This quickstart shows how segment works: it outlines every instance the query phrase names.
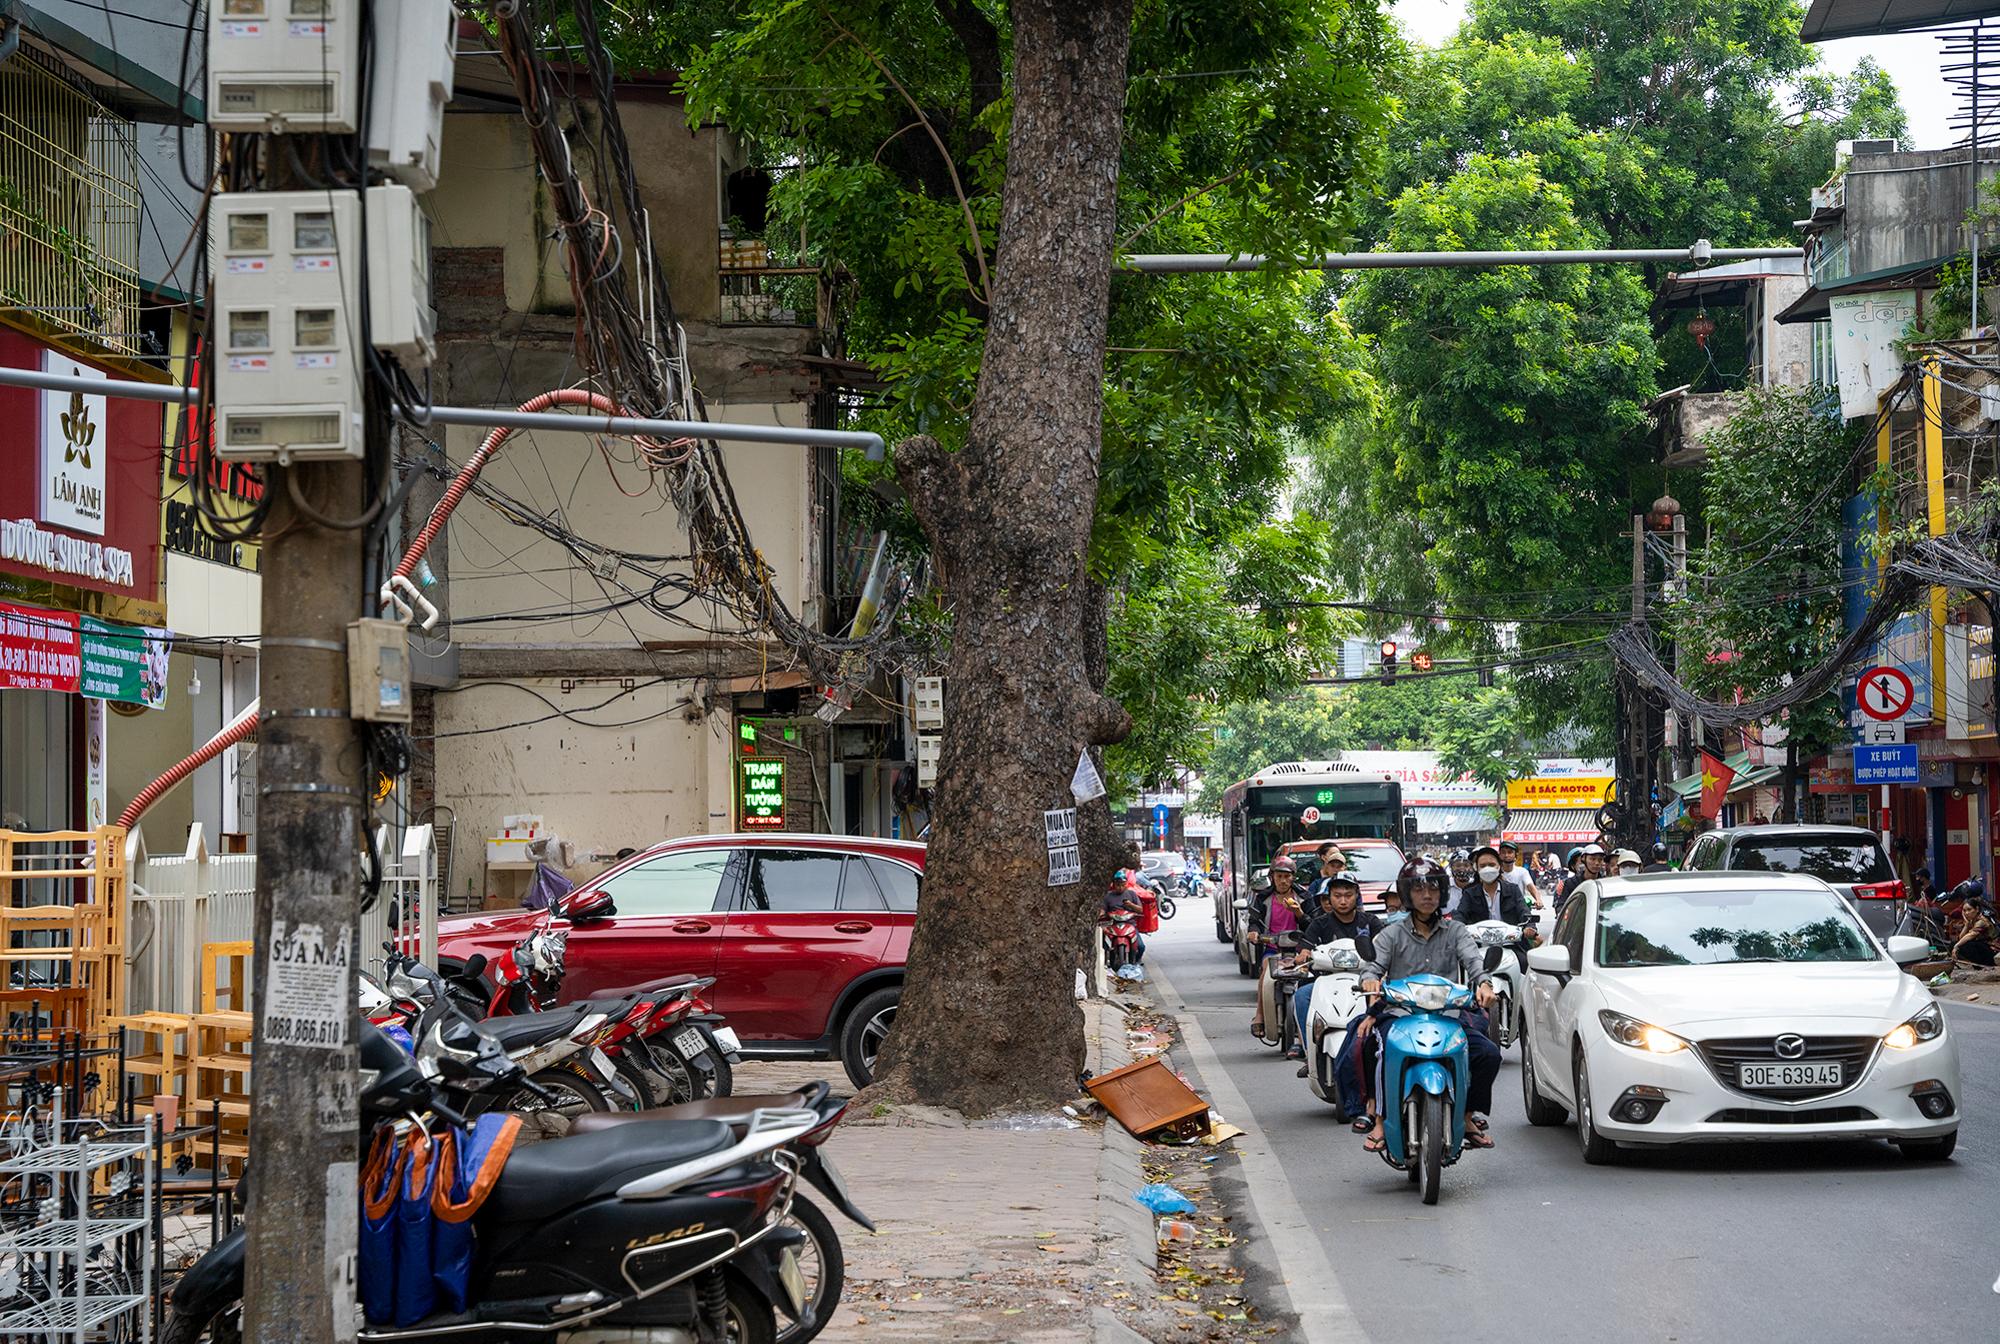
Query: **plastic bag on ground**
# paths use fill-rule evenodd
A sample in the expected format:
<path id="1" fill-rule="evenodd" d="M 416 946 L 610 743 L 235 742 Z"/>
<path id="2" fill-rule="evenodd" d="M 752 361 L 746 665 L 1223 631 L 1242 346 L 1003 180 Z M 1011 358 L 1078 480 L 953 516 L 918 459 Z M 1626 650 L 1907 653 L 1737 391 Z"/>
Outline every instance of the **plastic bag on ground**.
<path id="1" fill-rule="evenodd" d="M 1186 1195 L 1169 1185 L 1154 1183 L 1142 1187 L 1134 1192 L 1133 1198 L 1155 1214 L 1193 1213 L 1197 1206 Z"/>

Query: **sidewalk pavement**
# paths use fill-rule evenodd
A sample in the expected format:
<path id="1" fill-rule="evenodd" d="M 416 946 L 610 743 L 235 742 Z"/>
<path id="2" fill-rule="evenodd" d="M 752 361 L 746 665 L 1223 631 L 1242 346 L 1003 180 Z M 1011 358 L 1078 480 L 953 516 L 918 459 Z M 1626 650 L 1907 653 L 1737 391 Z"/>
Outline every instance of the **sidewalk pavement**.
<path id="1" fill-rule="evenodd" d="M 968 1124 L 954 1114 L 916 1107 L 881 1108 L 875 1115 L 849 1114 L 827 1147 L 860 1207 L 878 1224 L 873 1235 L 833 1214 L 842 1240 L 848 1281 L 842 1304 L 820 1340 L 828 1344 L 904 1339 L 1021 1344 L 1124 1344 L 1143 1339 L 1122 1321 L 1155 1306 L 1154 1221 L 1131 1193 L 1146 1182 L 1139 1163 L 1142 1145 L 1115 1123 L 1097 1118 L 1071 1129 L 1060 1112 Z M 1084 1003 L 1093 1074 L 1130 1062 L 1123 1012 L 1109 1003 Z M 781 1091 L 818 1077 L 846 1085 L 837 1063 L 747 1063 L 736 1070 L 737 1092 Z"/>

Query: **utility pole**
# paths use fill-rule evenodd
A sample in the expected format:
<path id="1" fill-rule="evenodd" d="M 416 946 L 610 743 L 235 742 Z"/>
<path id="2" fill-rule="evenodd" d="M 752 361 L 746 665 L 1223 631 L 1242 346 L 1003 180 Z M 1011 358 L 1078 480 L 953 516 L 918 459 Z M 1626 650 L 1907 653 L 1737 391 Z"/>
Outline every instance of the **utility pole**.
<path id="1" fill-rule="evenodd" d="M 1618 668 L 1616 687 L 1623 711 L 1621 715 L 1623 767 L 1618 781 L 1619 809 L 1623 819 L 1621 842 L 1642 850 L 1651 838 L 1651 764 L 1648 756 L 1651 738 L 1651 700 L 1634 673 Z M 1632 569 L 1631 620 L 1634 627 L 1644 624 L 1647 614 L 1645 543 L 1647 518 L 1642 513 L 1631 516 L 1633 550 Z"/>

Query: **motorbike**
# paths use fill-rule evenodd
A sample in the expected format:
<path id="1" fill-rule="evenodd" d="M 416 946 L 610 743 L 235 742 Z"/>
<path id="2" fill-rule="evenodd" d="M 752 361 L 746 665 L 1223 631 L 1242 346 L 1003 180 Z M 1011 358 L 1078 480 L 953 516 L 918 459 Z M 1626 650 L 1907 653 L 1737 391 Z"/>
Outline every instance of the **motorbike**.
<path id="1" fill-rule="evenodd" d="M 1264 1029 L 1262 1035 L 1252 1034 L 1264 1044 L 1282 1050 L 1291 1045 L 1296 1029 L 1294 1021 L 1294 991 L 1310 971 L 1293 965 L 1288 954 L 1296 941 L 1292 934 L 1282 934 L 1277 937 L 1282 954 L 1269 958 L 1270 974 L 1260 976 L 1258 992 Z"/>
<path id="2" fill-rule="evenodd" d="M 1341 1086 L 1336 1061 L 1351 1024 L 1367 1010 L 1366 996 L 1361 992 L 1361 957 L 1353 939 L 1340 939 L 1314 949 L 1309 964 L 1315 976 L 1304 1031 L 1306 1055 L 1305 1073 L 1314 1096 L 1335 1106 L 1341 1120 L 1352 1120 L 1362 1112 L 1358 1105 L 1351 1105 Z"/>
<path id="3" fill-rule="evenodd" d="M 1099 922 L 1103 933 L 1105 962 L 1114 972 L 1124 966 L 1136 964 L 1139 953 L 1139 935 L 1136 917 L 1128 911 L 1118 910 Z"/>
<path id="4" fill-rule="evenodd" d="M 1382 988 L 1381 1009 L 1386 1022 L 1381 1044 L 1379 1108 L 1385 1137 L 1380 1156 L 1391 1166 L 1406 1173 L 1410 1184 L 1420 1184 L 1423 1203 L 1433 1205 L 1439 1200 L 1442 1168 L 1456 1163 L 1463 1151 L 1470 1058 L 1465 1025 L 1454 1015 L 1474 1005 L 1473 993 L 1440 976 L 1425 974 L 1388 982 Z"/>
<path id="5" fill-rule="evenodd" d="M 1493 975 L 1495 1002 L 1489 1007 L 1495 1044 L 1505 1050 L 1519 1038 L 1520 1013 L 1524 1011 L 1526 977 L 1521 965 L 1526 948 L 1540 941 L 1530 935 L 1533 925 L 1522 927 L 1495 919 L 1472 923 L 1470 931 L 1483 951 L 1485 968 Z"/>
<path id="6" fill-rule="evenodd" d="M 775 1344 L 777 1303 L 796 1319 L 810 1315 L 797 1262 L 805 1234 L 784 1225 L 799 1170 L 795 1149 L 839 1119 L 809 1107 L 777 1106 L 757 1108 L 739 1126 L 708 1118 L 643 1122 L 608 1133 L 555 1139 L 514 1148 L 471 1220 L 475 1236 L 465 1311 L 436 1310 L 403 1327 L 368 1323 L 357 1339 L 512 1344 L 525 1340 L 583 1342 L 642 1337 L 663 1344 Z M 520 1082 L 521 1070 L 494 1039 L 447 1005 L 426 1015 L 414 1056 L 369 1022 L 361 1024 L 362 1116 L 367 1130 L 471 1126 L 448 1100 L 448 1087 Z M 192 1344 L 207 1330 L 214 1339 L 240 1338 L 247 1228 L 240 1228 L 219 1242 L 178 1280 L 170 1296 L 162 1344 Z"/>
<path id="7" fill-rule="evenodd" d="M 804 1344 L 823 1329 L 841 1299 L 844 1282 L 844 1254 L 831 1220 L 804 1194 L 795 1192 L 787 1218 L 807 1236 L 800 1260 L 808 1312 L 780 1325 L 778 1344 Z M 837 1122 L 848 1106 L 844 1098 L 830 1097 L 828 1084 L 821 1080 L 784 1095 L 750 1096 L 692 1102 L 645 1112 L 584 1116 L 570 1132 L 585 1135 L 653 1119 L 719 1119 L 740 1131 L 759 1108 L 773 1106 L 812 1109 Z M 869 1232 L 876 1230 L 872 1221 L 856 1206 L 831 1158 L 821 1148 L 831 1131 L 831 1124 L 802 1138 L 796 1149 L 801 1177 L 832 1203 L 844 1216 Z"/>

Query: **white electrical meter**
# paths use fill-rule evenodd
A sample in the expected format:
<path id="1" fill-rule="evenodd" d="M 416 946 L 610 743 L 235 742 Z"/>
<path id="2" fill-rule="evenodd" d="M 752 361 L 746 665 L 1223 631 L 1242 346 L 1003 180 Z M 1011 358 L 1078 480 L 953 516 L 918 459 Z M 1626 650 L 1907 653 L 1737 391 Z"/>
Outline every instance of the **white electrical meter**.
<path id="1" fill-rule="evenodd" d="M 368 95 L 367 146 L 369 164 L 419 193 L 436 186 L 444 106 L 452 96 L 457 43 L 457 15 L 451 0 L 399 0 L 392 5 L 376 5 Z"/>
<path id="2" fill-rule="evenodd" d="M 359 0 L 209 0 L 207 124 L 228 131 L 353 133 L 356 125 L 359 60 Z"/>
<path id="3" fill-rule="evenodd" d="M 249 461 L 359 458 L 363 454 L 363 389 L 359 342 L 360 201 L 353 191 L 219 193 L 212 200 L 209 244 L 214 290 L 212 325 L 214 348 L 215 451 L 219 459 Z"/>
<path id="4" fill-rule="evenodd" d="M 429 224 L 416 195 L 406 185 L 388 184 L 369 188 L 365 194 L 370 338 L 375 347 L 395 356 L 406 371 L 430 367 L 435 355 L 435 317 L 431 292 Z"/>

